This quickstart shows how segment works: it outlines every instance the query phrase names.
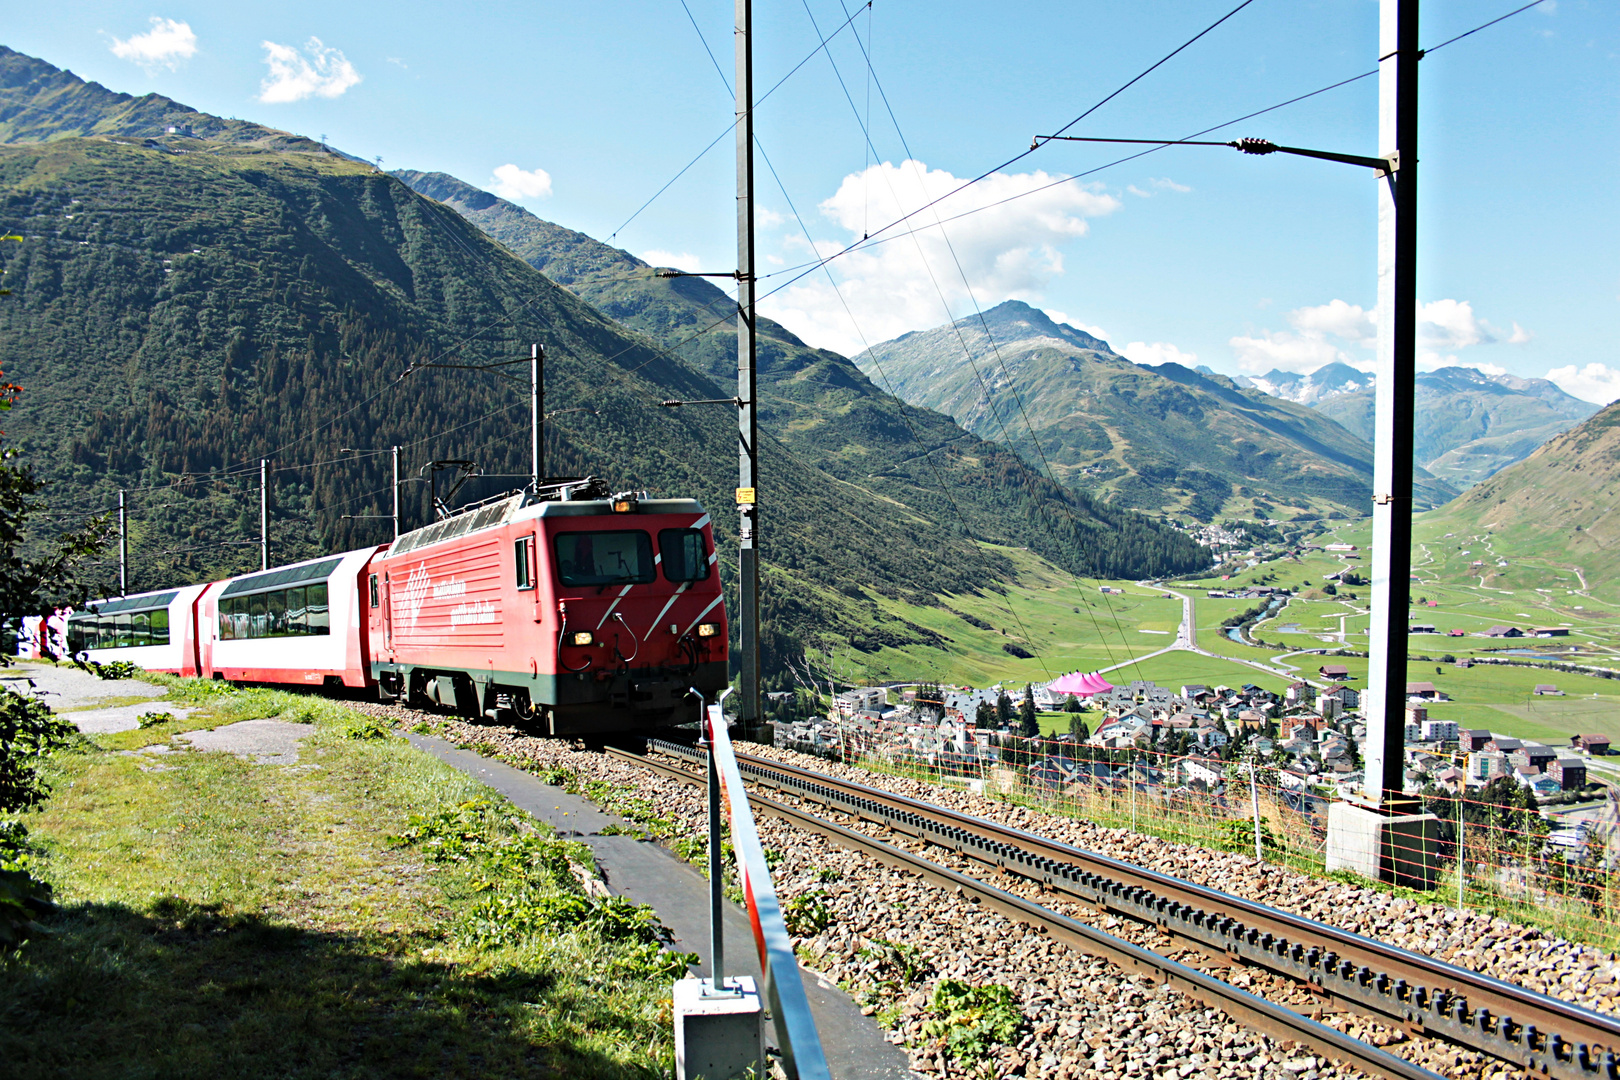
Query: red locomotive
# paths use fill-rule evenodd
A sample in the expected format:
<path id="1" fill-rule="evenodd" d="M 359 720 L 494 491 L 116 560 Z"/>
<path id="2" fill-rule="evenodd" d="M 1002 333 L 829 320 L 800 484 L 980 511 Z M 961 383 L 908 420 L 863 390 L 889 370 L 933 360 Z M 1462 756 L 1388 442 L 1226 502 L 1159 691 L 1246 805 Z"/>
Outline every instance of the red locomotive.
<path id="1" fill-rule="evenodd" d="M 599 480 L 584 480 L 506 496 L 468 507 L 386 544 L 184 589 L 97 602 L 70 617 L 70 646 L 96 660 L 126 659 L 148 669 L 238 681 L 370 689 L 384 700 L 450 707 L 464 715 L 494 715 L 503 710 L 547 734 L 584 734 L 649 729 L 698 718 L 694 689 L 711 700 L 727 683 L 727 632 L 710 517 L 696 501 L 610 494 Z"/>

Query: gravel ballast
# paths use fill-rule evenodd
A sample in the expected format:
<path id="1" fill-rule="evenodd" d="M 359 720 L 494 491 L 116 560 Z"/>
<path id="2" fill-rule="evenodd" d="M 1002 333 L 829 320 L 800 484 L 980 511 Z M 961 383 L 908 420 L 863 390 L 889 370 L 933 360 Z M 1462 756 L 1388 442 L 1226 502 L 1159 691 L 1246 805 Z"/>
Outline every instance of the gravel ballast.
<path id="1" fill-rule="evenodd" d="M 990 1075 L 1078 1077 L 1252 1077 L 1294 1080 L 1357 1075 L 1309 1050 L 1253 1033 L 1219 1011 L 1095 960 L 927 883 L 768 817 L 760 817 L 761 839 L 781 857 L 773 874 L 785 905 L 808 895 L 828 909 L 827 925 L 796 940 L 804 963 L 843 985 L 891 1028 L 891 1040 L 909 1048 L 914 1069 L 931 1074 L 962 1074 L 968 1063 L 951 1060 L 922 1026 L 933 1018 L 929 995 L 942 978 L 1011 988 L 1027 1020 L 1018 1037 L 976 1067 Z M 774 748 L 748 746 L 748 751 L 997 821 L 1337 925 L 1612 1013 L 1616 1001 L 1615 962 L 1606 954 L 1506 922 L 1395 898 L 1368 888 L 1320 880 L 1244 858 L 1009 805 L 969 793 L 856 769 Z M 1017 877 L 1005 876 L 994 884 L 1140 945 L 1161 951 L 1450 1077 L 1483 1080 L 1524 1075 L 1520 1069 L 1348 1014 L 1327 1012 L 1299 986 L 1256 969 L 1234 968 L 1174 944 L 1155 930 L 1070 903 Z M 537 770 L 560 765 L 643 798 L 690 833 L 701 834 L 707 808 L 700 790 L 567 743 L 392 707 L 366 706 L 409 724 L 425 721 L 452 740 Z M 860 822 L 858 829 L 963 872 L 984 876 L 983 867 Z M 890 942 L 916 949 L 909 982 L 903 977 Z"/>

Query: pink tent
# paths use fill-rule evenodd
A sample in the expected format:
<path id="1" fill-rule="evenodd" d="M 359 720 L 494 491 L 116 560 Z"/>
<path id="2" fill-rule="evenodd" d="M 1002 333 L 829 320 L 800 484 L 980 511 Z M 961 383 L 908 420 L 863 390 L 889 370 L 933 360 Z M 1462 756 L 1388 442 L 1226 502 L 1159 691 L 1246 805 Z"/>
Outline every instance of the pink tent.
<path id="1" fill-rule="evenodd" d="M 1112 690 L 1114 687 L 1097 674 L 1083 674 L 1076 672 L 1060 677 L 1049 684 L 1048 689 L 1053 692 L 1087 696 Z"/>

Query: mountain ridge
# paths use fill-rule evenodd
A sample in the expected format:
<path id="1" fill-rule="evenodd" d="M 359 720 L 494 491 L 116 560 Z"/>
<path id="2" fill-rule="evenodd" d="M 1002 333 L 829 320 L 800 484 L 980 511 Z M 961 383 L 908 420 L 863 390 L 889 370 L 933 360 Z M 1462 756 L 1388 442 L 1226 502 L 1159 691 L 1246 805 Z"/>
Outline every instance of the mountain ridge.
<path id="1" fill-rule="evenodd" d="M 1567 430 L 1594 414 L 1599 407 L 1571 396 L 1547 379 L 1527 379 L 1507 374 L 1489 374 L 1470 367 L 1450 366 L 1417 374 L 1415 392 L 1418 421 L 1415 431 L 1414 461 L 1462 490 L 1525 457 L 1553 436 Z M 1368 375 L 1368 386 L 1317 399 L 1312 406 L 1357 435 L 1372 439 L 1375 393 Z"/>
<path id="2" fill-rule="evenodd" d="M 855 360 L 906 400 L 950 414 L 969 431 L 1007 443 L 1031 460 L 1044 460 L 1065 483 L 1098 483 L 1119 503 L 1147 511 L 1182 512 L 1205 522 L 1220 517 L 1354 517 L 1364 515 L 1371 496 L 1371 446 L 1313 410 L 1240 385 L 1233 379 L 1172 363 L 1155 367 L 1135 364 L 1089 334 L 1055 323 L 1045 312 L 1014 300 L 952 323 L 876 345 Z M 1454 492 L 1423 474 L 1419 491 L 1431 503 L 1442 502 Z"/>
<path id="3" fill-rule="evenodd" d="M 994 476 L 997 490 L 1022 489 L 1025 512 L 1038 515 L 1039 527 L 1016 526 L 1013 541 L 1074 572 L 1073 545 L 1083 545 L 1091 564 L 1106 570 L 1124 570 L 1134 549 L 1147 556 L 1146 565 L 1169 567 L 1171 558 L 1192 565 L 1198 553 L 1158 531 L 1164 527 L 1046 479 L 1008 449 L 964 431 L 945 414 L 911 406 L 879 387 L 846 356 L 809 346 L 772 319 L 756 318 L 760 420 L 794 452 L 809 455 L 838 480 L 859 485 L 895 502 L 927 505 L 937 520 L 984 521 L 1005 517 L 1009 507 L 982 480 Z M 735 300 L 701 277 L 657 278 L 646 262 L 581 233 L 557 225 L 448 174 L 402 170 L 394 174 L 421 193 L 441 201 L 547 275 L 622 324 L 644 334 L 723 386 L 736 379 Z"/>

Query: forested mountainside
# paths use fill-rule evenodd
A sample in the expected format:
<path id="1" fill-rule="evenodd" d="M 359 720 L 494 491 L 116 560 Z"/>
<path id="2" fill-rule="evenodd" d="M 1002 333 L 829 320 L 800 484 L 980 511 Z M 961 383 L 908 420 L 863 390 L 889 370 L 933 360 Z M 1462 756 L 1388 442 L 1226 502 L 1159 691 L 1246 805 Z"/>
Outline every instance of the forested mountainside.
<path id="1" fill-rule="evenodd" d="M 876 385 L 847 358 L 832 351 L 811 348 L 772 319 L 757 320 L 762 424 L 794 451 L 834 476 L 980 536 L 1030 548 L 1073 572 L 1131 578 L 1169 572 L 1171 565 L 1198 568 L 1205 563 L 1204 552 L 1183 535 L 1129 509 L 1095 500 L 1084 486 L 1063 489 L 1002 446 L 967 433 L 947 415 L 909 405 Z M 703 277 L 658 278 L 644 261 L 573 230 L 562 228 L 446 174 L 403 171 L 394 174 L 418 191 L 449 206 L 542 271 L 624 325 L 643 332 L 721 385 L 736 385 L 735 301 Z"/>
<path id="2" fill-rule="evenodd" d="M 484 364 L 527 356 L 530 341 L 548 345 L 548 406 L 563 411 L 546 428 L 552 474 L 600 474 L 622 487 L 695 495 L 712 507 L 724 550 L 734 543 L 735 421 L 724 409 L 659 409 L 661 399 L 726 397 L 732 392 L 558 286 L 445 207 L 366 165 L 319 148 L 269 148 L 259 136 L 234 143 L 177 134 L 138 138 L 64 136 L 36 123 L 37 142 L 0 146 L 0 229 L 26 238 L 0 252 L 12 296 L 0 300 L 0 366 L 27 389 L 5 435 L 50 482 L 56 520 L 63 525 L 115 504 L 118 489 L 130 490 L 132 588 L 156 587 L 256 566 L 258 459 L 271 458 L 272 556 L 279 562 L 385 539 L 388 492 L 386 456 L 342 453 L 403 445 L 407 477 L 433 458 L 473 458 L 492 476 L 465 489 L 464 500 L 516 485 L 527 472 L 527 387 L 486 372 L 405 369 L 412 363 Z M 994 588 L 1011 568 L 973 538 L 1013 545 L 1035 536 L 1068 567 L 1131 573 L 1169 572 L 1202 561 L 1189 539 L 1132 515 L 1063 507 L 1060 489 L 1040 486 L 1016 458 L 956 432 L 934 454 L 950 483 L 875 487 L 825 471 L 807 446 L 762 439 L 767 664 L 774 670 L 807 643 L 841 639 L 862 648 L 939 640 L 936 634 L 881 612 L 862 589 L 930 604 L 938 594 Z M 406 527 L 429 520 L 425 483 L 407 485 Z M 129 99 L 83 83 L 118 111 Z M 92 99 L 80 98 L 71 123 L 82 128 Z"/>
<path id="3" fill-rule="evenodd" d="M 1044 458 L 1068 484 L 1105 490 L 1121 505 L 1186 514 L 1204 522 L 1220 517 L 1297 518 L 1363 516 L 1370 506 L 1372 446 L 1310 408 L 1235 385 L 1231 379 L 1169 363 L 1155 367 L 1133 363 L 1096 338 L 1050 319 L 1045 313 L 1019 301 L 1008 301 L 983 314 L 876 345 L 855 360 L 909 402 L 946 412 L 974 434 L 1004 442 L 1028 458 Z M 1422 473 L 1418 485 L 1420 503 L 1444 503 L 1455 491 Z"/>
<path id="4" fill-rule="evenodd" d="M 1473 368 L 1451 366 L 1417 375 L 1414 461 L 1461 490 L 1481 481 L 1504 467 L 1527 457 L 1547 440 L 1593 415 L 1599 407 L 1564 392 L 1546 379 L 1525 379 L 1506 374 L 1490 375 Z M 1375 390 L 1369 386 L 1316 401 L 1313 407 L 1359 436 L 1372 438 Z"/>

